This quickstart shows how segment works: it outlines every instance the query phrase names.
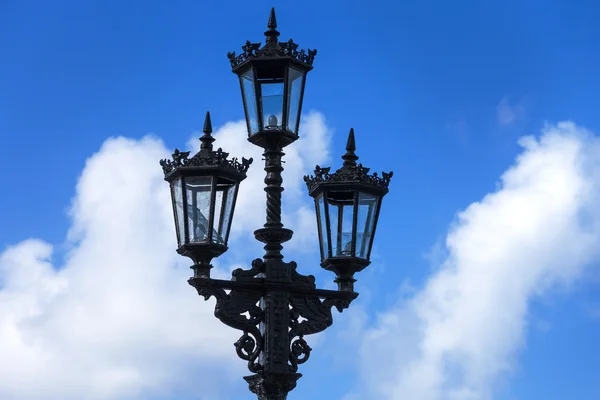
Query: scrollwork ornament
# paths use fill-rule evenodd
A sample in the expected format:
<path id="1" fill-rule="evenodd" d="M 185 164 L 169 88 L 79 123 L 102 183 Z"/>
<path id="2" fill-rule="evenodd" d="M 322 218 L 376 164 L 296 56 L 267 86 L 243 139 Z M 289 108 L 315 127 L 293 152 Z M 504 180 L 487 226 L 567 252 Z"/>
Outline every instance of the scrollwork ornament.
<path id="1" fill-rule="evenodd" d="M 261 368 L 260 364 L 256 362 L 263 348 L 263 337 L 257 326 L 263 321 L 264 317 L 263 312 L 257 304 L 263 293 L 259 291 L 245 291 L 241 292 L 233 290 L 228 293 L 223 289 L 216 286 L 211 279 L 195 278 L 189 280 L 190 285 L 194 286 L 200 296 L 207 300 L 212 296 L 216 297 L 216 302 L 214 315 L 223 323 L 235 329 L 240 329 L 243 333 L 242 337 L 235 343 L 236 351 L 239 357 L 248 362 L 248 367 L 251 372 L 258 372 Z"/>
<path id="2" fill-rule="evenodd" d="M 295 373 L 298 369 L 298 365 L 304 363 L 309 359 L 312 349 L 305 340 L 302 335 L 291 342 L 289 359 L 291 364 L 291 370 Z"/>
<path id="3" fill-rule="evenodd" d="M 244 331 L 243 335 L 236 341 L 234 345 L 236 348 L 237 355 L 242 359 L 248 361 L 252 356 L 252 354 L 257 346 L 256 341 L 247 333 L 249 332 Z"/>
<path id="4" fill-rule="evenodd" d="M 256 362 L 262 350 L 262 343 L 258 337 L 259 341 L 253 337 L 246 331 L 244 331 L 242 336 L 235 342 L 234 346 L 235 346 L 237 355 L 243 360 L 248 361 L 248 369 L 252 372 L 259 372 L 262 368 L 260 364 Z"/>

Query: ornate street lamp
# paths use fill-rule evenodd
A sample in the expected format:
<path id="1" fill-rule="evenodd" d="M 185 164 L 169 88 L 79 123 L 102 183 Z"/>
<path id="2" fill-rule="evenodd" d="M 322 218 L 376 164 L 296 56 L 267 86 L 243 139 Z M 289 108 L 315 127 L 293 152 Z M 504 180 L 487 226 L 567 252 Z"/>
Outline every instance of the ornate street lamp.
<path id="1" fill-rule="evenodd" d="M 250 142 L 263 147 L 267 147 L 267 142 L 276 139 L 282 147 L 298 139 L 298 133 L 306 75 L 312 68 L 312 64 L 317 50 L 297 51 L 298 45 L 291 39 L 283 43 L 278 42 L 279 33 L 276 29 L 277 25 L 273 8 L 268 23 L 268 29 L 265 33 L 267 43 L 261 48 L 259 43 L 252 43 L 248 41 L 242 48 L 243 52 L 236 56 L 235 52 L 228 54 L 233 72 L 239 76 Z"/>
<path id="2" fill-rule="evenodd" d="M 316 167 L 315 176 L 304 178 L 315 201 L 322 267 L 337 273 L 338 290 L 317 289 L 314 276 L 304 276 L 296 271 L 296 262 L 283 262 L 282 244 L 291 239 L 293 232 L 283 227 L 281 220 L 282 164 L 283 148 L 297 139 L 306 75 L 311 70 L 316 50 L 298 51 L 294 41 L 279 43 L 275 12 L 271 9 L 265 44 L 246 42 L 240 55 L 228 53 L 232 69 L 239 77 L 250 142 L 264 149 L 266 206 L 266 224 L 254 232 L 256 239 L 264 243 L 265 255 L 253 261 L 250 270 L 236 269 L 230 281 L 210 278 L 211 260 L 226 251 L 238 188 L 252 160 L 229 160 L 226 152 L 212 150 L 210 119 L 208 113 L 200 152 L 192 158 L 176 149 L 172 160 L 160 160 L 166 177 L 171 187 L 179 253 L 193 259 L 194 276 L 187 281 L 206 299 L 216 297 L 215 316 L 229 326 L 242 331 L 242 335 L 235 345 L 238 356 L 247 362 L 252 375 L 244 378 L 259 400 L 285 400 L 301 376 L 297 367 L 308 360 L 312 349 L 303 337 L 325 330 L 333 323 L 332 307 L 341 312 L 359 295 L 353 289 L 354 273 L 365 268 L 368 264 L 382 198 L 387 192 L 391 174 L 368 174 L 369 170 L 356 162 L 354 134 L 351 130 L 342 168 L 331 175 L 328 168 Z"/>
<path id="3" fill-rule="evenodd" d="M 362 270 L 370 264 L 370 254 L 382 200 L 388 190 L 388 186 L 393 173 L 382 173 L 382 178 L 376 173 L 368 174 L 370 169 L 357 164 L 354 130 L 351 129 L 347 140 L 346 153 L 342 156 L 343 166 L 334 173 L 330 173 L 330 167 L 322 168 L 317 165 L 313 176 L 305 176 L 304 179 L 309 189 L 309 193 L 315 200 L 322 265 L 325 269 L 336 272 L 339 291 L 353 291 L 354 273 Z"/>
<path id="4" fill-rule="evenodd" d="M 209 277 L 210 263 L 213 258 L 219 256 L 227 250 L 227 243 L 236 201 L 239 183 L 246 178 L 246 172 L 253 159 L 242 158 L 241 164 L 236 158 L 229 160 L 228 155 L 219 148 L 214 152 L 212 144 L 215 139 L 211 136 L 212 128 L 209 111 L 207 112 L 203 131 L 204 135 L 200 138 L 201 144 L 200 151 L 189 159 L 189 152 L 174 151 L 172 160 L 160 160 L 166 179 L 170 184 L 178 246 L 177 253 L 193 259 L 195 275 Z"/>

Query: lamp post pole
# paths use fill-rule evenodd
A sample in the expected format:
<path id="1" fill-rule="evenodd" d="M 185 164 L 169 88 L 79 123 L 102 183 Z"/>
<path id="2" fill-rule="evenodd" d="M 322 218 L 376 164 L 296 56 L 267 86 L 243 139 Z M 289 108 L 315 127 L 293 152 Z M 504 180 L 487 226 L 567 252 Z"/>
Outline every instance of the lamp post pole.
<path id="1" fill-rule="evenodd" d="M 246 42 L 240 55 L 228 54 L 233 71 L 239 76 L 250 142 L 262 148 L 265 163 L 266 223 L 254 232 L 255 238 L 264 244 L 265 256 L 253 260 L 251 269 L 233 271 L 231 280 L 212 279 L 210 275 L 211 260 L 226 251 L 239 185 L 245 178 L 252 159 L 230 159 L 221 148 L 214 150 L 210 114 L 206 116 L 200 151 L 192 157 L 176 149 L 171 159 L 161 160 L 166 182 L 170 182 L 179 253 L 192 259 L 194 275 L 188 282 L 206 299 L 216 297 L 215 316 L 230 327 L 240 330 L 243 334 L 235 344 L 237 355 L 247 362 L 251 375 L 244 378 L 259 400 L 285 400 L 301 376 L 297 367 L 308 360 L 312 350 L 304 337 L 325 330 L 333 323 L 332 307 L 342 313 L 358 295 L 354 290 L 354 274 L 369 265 L 370 253 L 382 199 L 387 192 L 391 174 L 369 174 L 369 170 L 356 162 L 354 131 L 350 130 L 342 167 L 332 174 L 329 168 L 316 167 L 314 176 L 304 178 L 315 205 L 322 268 L 335 272 L 339 290 L 317 289 L 314 276 L 300 275 L 295 262 L 283 262 L 283 244 L 292 238 L 293 232 L 283 226 L 281 219 L 282 167 L 283 149 L 297 139 L 306 74 L 311 69 L 316 50 L 300 51 L 292 40 L 279 43 L 275 12 L 271 10 L 265 44 Z"/>

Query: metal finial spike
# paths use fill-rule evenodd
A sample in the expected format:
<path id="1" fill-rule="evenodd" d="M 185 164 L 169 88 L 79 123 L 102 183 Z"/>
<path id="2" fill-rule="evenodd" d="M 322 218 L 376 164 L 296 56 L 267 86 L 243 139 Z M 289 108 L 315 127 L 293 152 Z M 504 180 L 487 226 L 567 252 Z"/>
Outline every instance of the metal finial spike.
<path id="1" fill-rule="evenodd" d="M 209 111 L 206 112 L 204 127 L 203 130 L 204 133 L 208 134 L 212 133 L 212 125 Z"/>
<path id="2" fill-rule="evenodd" d="M 270 30 L 275 29 L 277 28 L 277 24 L 276 19 L 274 6 L 271 10 L 269 19 L 268 23 L 268 27 Z"/>
<path id="3" fill-rule="evenodd" d="M 271 43 L 275 43 L 275 45 L 278 41 L 277 37 L 281 34 L 276 30 L 277 24 L 276 20 L 275 11 L 273 7 L 271 10 L 269 19 L 267 27 L 268 27 L 268 30 L 264 32 L 264 33 L 266 37 L 266 42 L 267 44 Z"/>
<path id="4" fill-rule="evenodd" d="M 356 149 L 354 131 L 351 127 L 348 137 L 346 147 L 346 153 L 341 157 L 344 161 L 343 166 L 356 166 L 356 161 L 359 157 L 355 153 Z"/>
<path id="5" fill-rule="evenodd" d="M 355 141 L 355 137 L 353 128 L 351 128 L 349 133 L 346 146 L 346 150 L 354 152 L 356 149 Z"/>
<path id="6" fill-rule="evenodd" d="M 203 129 L 204 135 L 200 137 L 201 145 L 201 150 L 205 150 L 212 151 L 212 143 L 216 140 L 211 136 L 212 130 L 212 125 L 210 116 L 210 112 L 207 111 L 205 119 L 204 127 Z"/>

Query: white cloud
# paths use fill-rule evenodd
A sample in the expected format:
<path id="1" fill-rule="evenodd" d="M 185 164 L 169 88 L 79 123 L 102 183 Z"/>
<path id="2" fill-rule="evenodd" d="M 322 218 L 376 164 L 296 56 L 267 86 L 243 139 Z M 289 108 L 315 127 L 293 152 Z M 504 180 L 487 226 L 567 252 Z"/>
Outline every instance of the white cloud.
<path id="1" fill-rule="evenodd" d="M 497 379 L 513 370 L 517 352 L 524 343 L 530 302 L 553 288 L 567 286 L 579 277 L 586 266 L 599 260 L 600 215 L 600 140 L 573 123 L 564 122 L 554 126 L 547 126 L 539 139 L 525 137 L 519 141 L 524 150 L 514 165 L 503 174 L 499 190 L 472 204 L 459 214 L 446 239 L 447 257 L 422 290 L 409 300 L 403 301 L 379 317 L 374 327 L 368 329 L 362 341 L 363 375 L 370 391 L 361 398 L 440 400 L 491 400 Z"/>
<path id="2" fill-rule="evenodd" d="M 222 324 L 213 316 L 214 300 L 205 303 L 187 283 L 190 261 L 175 254 L 175 239 L 168 187 L 157 161 L 170 153 L 159 139 L 148 136 L 139 141 L 122 138 L 111 138 L 88 160 L 79 180 L 71 211 L 72 227 L 69 232 L 70 251 L 63 264 L 52 261 L 53 246 L 40 240 L 32 239 L 14 245 L 0 255 L 0 398 L 8 400 L 49 399 L 131 399 L 165 395 L 174 390 L 204 387 L 198 398 L 215 400 L 229 389 L 223 382 L 232 380 L 243 386 L 240 376 L 247 373 L 244 362 L 238 359 L 232 344 L 241 334 Z M 260 156 L 252 153 L 255 149 L 246 143 L 244 130 L 239 123 L 229 123 L 216 133 L 216 144 L 235 155 L 255 156 L 255 162 L 241 191 L 235 221 L 239 247 L 251 242 L 249 232 L 263 225 L 264 197 Z M 327 158 L 328 130 L 321 114 L 313 113 L 305 118 L 304 130 L 306 137 L 289 154 L 286 175 L 291 201 L 300 206 L 298 212 L 290 211 L 299 227 L 306 217 L 302 208 L 310 205 L 300 187 L 306 164 Z M 261 254 L 247 254 L 247 263 Z"/>
<path id="3" fill-rule="evenodd" d="M 514 123 L 525 114 L 525 107 L 523 101 L 520 101 L 514 104 L 510 102 L 510 96 L 504 96 L 500 101 L 496 108 L 497 119 L 500 124 L 504 126 L 510 125 Z"/>

